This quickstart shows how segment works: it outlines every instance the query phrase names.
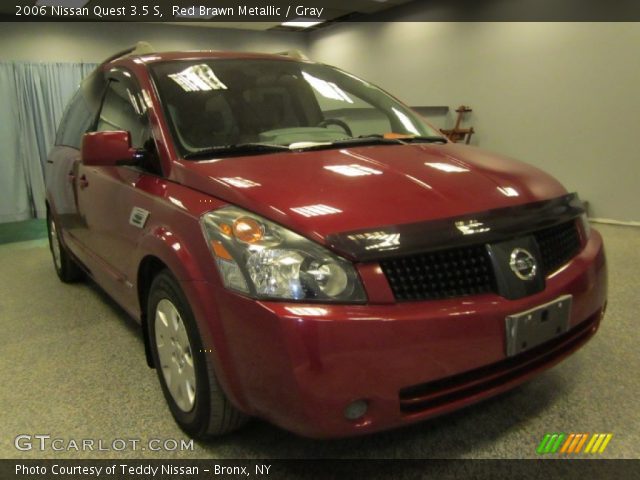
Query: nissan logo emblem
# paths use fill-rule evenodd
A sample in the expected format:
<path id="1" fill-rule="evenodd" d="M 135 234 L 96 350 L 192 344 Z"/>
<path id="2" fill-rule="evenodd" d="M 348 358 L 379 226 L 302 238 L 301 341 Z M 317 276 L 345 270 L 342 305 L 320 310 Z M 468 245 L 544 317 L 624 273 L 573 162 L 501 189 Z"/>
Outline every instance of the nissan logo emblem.
<path id="1" fill-rule="evenodd" d="M 537 268 L 537 264 L 533 255 L 528 250 L 521 248 L 516 248 L 511 252 L 509 265 L 514 274 L 521 280 L 531 280 L 536 277 Z"/>

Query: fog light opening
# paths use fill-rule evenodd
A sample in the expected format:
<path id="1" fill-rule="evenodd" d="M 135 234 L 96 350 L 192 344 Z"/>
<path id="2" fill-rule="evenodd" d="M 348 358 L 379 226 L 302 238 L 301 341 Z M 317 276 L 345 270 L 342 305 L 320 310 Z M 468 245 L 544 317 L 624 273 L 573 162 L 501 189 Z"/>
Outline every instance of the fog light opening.
<path id="1" fill-rule="evenodd" d="M 346 406 L 344 413 L 345 418 L 349 420 L 354 421 L 361 419 L 367 413 L 368 409 L 368 401 L 361 399 L 353 402 Z"/>

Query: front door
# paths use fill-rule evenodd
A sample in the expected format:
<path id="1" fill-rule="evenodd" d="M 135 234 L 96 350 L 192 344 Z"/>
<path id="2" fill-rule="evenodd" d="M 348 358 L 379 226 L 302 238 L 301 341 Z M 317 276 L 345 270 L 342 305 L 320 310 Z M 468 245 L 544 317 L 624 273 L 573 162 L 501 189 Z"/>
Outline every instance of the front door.
<path id="1" fill-rule="evenodd" d="M 78 210 L 85 230 L 81 236 L 90 258 L 90 270 L 102 286 L 114 297 L 123 300 L 132 294 L 133 279 L 128 278 L 127 267 L 146 223 L 145 212 L 138 207 L 140 196 L 146 195 L 135 187 L 148 176 L 156 177 L 158 172 L 151 169 L 124 166 L 110 167 L 86 166 L 80 163 L 76 179 L 77 185 Z M 131 136 L 132 147 L 146 150 L 149 156 L 155 156 L 155 144 L 151 134 L 145 106 L 138 88 L 131 79 L 131 74 L 126 75 L 121 71 L 110 71 L 109 81 L 96 126 L 95 131 L 128 131 Z"/>

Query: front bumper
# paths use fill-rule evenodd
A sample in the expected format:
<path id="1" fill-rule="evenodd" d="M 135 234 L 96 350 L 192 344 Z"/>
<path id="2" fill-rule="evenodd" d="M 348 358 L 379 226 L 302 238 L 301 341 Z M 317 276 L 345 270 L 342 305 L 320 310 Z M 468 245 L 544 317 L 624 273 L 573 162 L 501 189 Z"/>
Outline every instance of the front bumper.
<path id="1" fill-rule="evenodd" d="M 264 418 L 288 430 L 310 437 L 335 437 L 361 434 L 400 426 L 448 412 L 512 388 L 539 372 L 555 364 L 581 346 L 596 332 L 606 304 L 607 286 L 606 264 L 601 236 L 594 230 L 587 245 L 571 262 L 548 278 L 543 292 L 516 300 L 509 300 L 493 294 L 438 301 L 412 302 L 383 305 L 324 305 L 278 302 L 259 302 L 219 289 L 212 298 L 210 284 L 199 284 L 199 300 L 205 302 L 199 310 L 210 319 L 216 361 L 223 386 L 234 403 L 245 412 Z M 564 294 L 574 295 L 569 330 L 564 335 L 525 353 L 509 358 L 505 354 L 504 320 L 507 315 L 527 310 Z M 357 421 L 347 420 L 344 415 L 345 406 L 358 399 L 365 399 L 369 407 L 365 416 Z"/>

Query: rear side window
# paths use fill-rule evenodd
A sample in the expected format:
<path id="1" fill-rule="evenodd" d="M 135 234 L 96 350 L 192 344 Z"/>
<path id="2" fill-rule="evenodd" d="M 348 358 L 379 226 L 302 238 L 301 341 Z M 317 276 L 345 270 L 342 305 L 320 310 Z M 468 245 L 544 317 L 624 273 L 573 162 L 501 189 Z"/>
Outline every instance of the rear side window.
<path id="1" fill-rule="evenodd" d="M 79 89 L 70 102 L 59 128 L 56 139 L 56 145 L 64 145 L 80 149 L 83 134 L 89 129 L 93 121 L 95 114 L 91 109 L 83 94 L 82 89 Z"/>

